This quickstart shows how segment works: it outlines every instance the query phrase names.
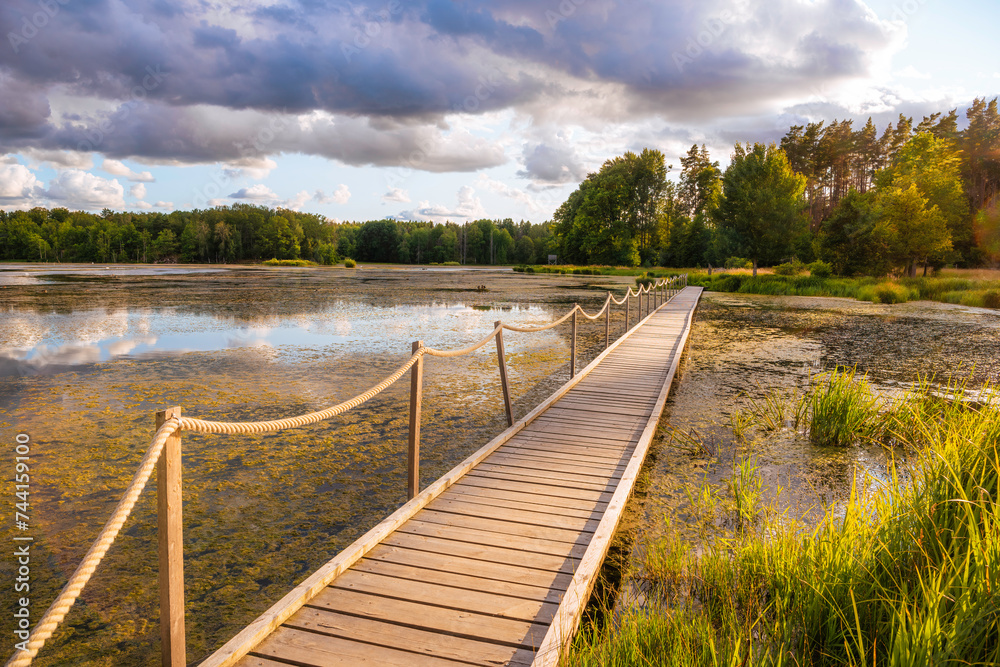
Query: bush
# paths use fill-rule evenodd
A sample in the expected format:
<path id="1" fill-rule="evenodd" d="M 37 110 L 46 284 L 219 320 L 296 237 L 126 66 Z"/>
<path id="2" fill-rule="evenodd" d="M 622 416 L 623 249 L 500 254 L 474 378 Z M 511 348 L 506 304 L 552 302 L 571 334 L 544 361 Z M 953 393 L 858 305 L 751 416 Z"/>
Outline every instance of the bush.
<path id="1" fill-rule="evenodd" d="M 264 262 L 264 264 L 268 266 L 292 266 L 297 267 L 316 266 L 317 263 L 302 259 L 277 259 L 273 258 Z"/>
<path id="2" fill-rule="evenodd" d="M 532 274 L 536 272 L 536 271 L 535 267 L 531 266 L 527 266 L 523 268 L 525 273 L 530 273 Z"/>
<path id="3" fill-rule="evenodd" d="M 443 266 L 460 266 L 460 262 L 456 261 L 447 261 L 442 263 Z"/>
<path id="4" fill-rule="evenodd" d="M 883 282 L 873 286 L 866 286 L 859 290 L 858 298 L 862 300 L 867 300 L 876 303 L 891 304 L 907 302 L 909 295 L 908 290 L 900 284 L 891 282 Z"/>
<path id="5" fill-rule="evenodd" d="M 753 265 L 752 261 L 745 258 L 733 256 L 725 260 L 724 264 L 724 268 L 729 269 L 752 269 Z"/>
<path id="6" fill-rule="evenodd" d="M 810 272 L 810 275 L 820 278 L 826 278 L 832 276 L 832 266 L 828 263 L 820 260 L 816 260 L 807 266 Z"/>
<path id="7" fill-rule="evenodd" d="M 985 308 L 1000 309 L 1000 290 L 993 289 L 986 292 L 983 296 L 983 304 Z"/>
<path id="8" fill-rule="evenodd" d="M 515 272 L 523 273 L 525 271 L 525 267 L 523 266 L 515 266 L 511 269 Z"/>
<path id="9" fill-rule="evenodd" d="M 354 268 L 356 265 L 356 261 L 350 258 L 345 258 L 344 263 L 345 268 Z"/>
<path id="10" fill-rule="evenodd" d="M 797 261 L 788 262 L 780 264 L 774 267 L 773 268 L 774 273 L 778 275 L 789 276 L 797 275 L 803 271 L 804 267 L 802 263 Z"/>

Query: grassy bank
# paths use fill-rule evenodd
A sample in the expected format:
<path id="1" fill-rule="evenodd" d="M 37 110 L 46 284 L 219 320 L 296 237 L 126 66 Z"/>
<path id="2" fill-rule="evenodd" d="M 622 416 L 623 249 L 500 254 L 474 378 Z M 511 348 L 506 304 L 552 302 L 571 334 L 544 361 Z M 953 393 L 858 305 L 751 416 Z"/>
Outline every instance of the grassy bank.
<path id="1" fill-rule="evenodd" d="M 881 481 L 869 478 L 854 487 L 845 503 L 830 510 L 817 526 L 808 527 L 774 509 L 773 497 L 779 490 L 763 487 L 754 456 L 736 460 L 726 496 L 703 492 L 705 513 L 729 513 L 734 530 L 728 535 L 709 539 L 697 550 L 671 533 L 647 550 L 641 571 L 649 590 L 644 608 L 627 611 L 606 629 L 584 628 L 563 664 L 575 666 L 696 665 L 993 665 L 1000 663 L 1000 511 L 996 502 L 1000 488 L 1000 413 L 993 388 L 982 387 L 978 404 L 955 400 L 966 388 L 953 386 L 944 398 L 927 383 L 918 384 L 902 399 L 886 399 L 850 372 L 818 377 L 806 395 L 790 398 L 772 394 L 733 420 L 740 436 L 755 431 L 798 427 L 820 446 L 848 446 L 857 441 L 882 440 L 909 462 L 890 465 Z"/>
<path id="2" fill-rule="evenodd" d="M 760 273 L 757 277 L 743 273 L 715 273 L 710 276 L 704 272 L 689 274 L 689 284 L 700 285 L 711 291 L 774 295 L 820 296 L 842 297 L 878 303 L 899 303 L 915 300 L 927 300 L 978 307 L 1000 308 L 1000 279 L 981 279 L 949 276 L 908 278 L 893 280 L 874 278 L 855 278 L 803 276 L 786 276 Z"/>

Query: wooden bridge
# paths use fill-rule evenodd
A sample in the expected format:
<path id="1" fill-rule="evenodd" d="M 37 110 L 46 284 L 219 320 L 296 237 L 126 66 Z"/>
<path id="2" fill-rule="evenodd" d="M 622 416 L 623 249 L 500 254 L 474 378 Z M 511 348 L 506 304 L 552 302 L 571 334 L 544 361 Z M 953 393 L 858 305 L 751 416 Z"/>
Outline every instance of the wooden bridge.
<path id="1" fill-rule="evenodd" d="M 368 664 L 406 667 L 460 665 L 552 665 L 575 629 L 653 436 L 684 346 L 702 287 L 687 287 L 643 320 L 541 405 L 338 556 L 206 661 L 201 666 L 282 667 Z M 291 606 L 298 609 L 282 622 L 278 622 Z"/>
<path id="2" fill-rule="evenodd" d="M 445 352 L 414 345 L 414 355 L 398 372 L 361 396 L 324 411 L 279 421 L 236 424 L 181 418 L 179 408 L 160 414 L 156 436 L 123 500 L 74 575 L 31 634 L 30 651 L 13 655 L 8 665 L 28 665 L 72 605 L 131 510 L 154 466 L 159 467 L 161 632 L 164 665 L 185 666 L 180 501 L 180 430 L 230 433 L 275 430 L 315 422 L 343 412 L 377 394 L 412 368 L 410 450 L 411 500 L 314 573 L 203 663 L 201 667 L 266 667 L 356 665 L 419 667 L 426 665 L 554 665 L 574 633 L 653 436 L 685 344 L 702 288 L 677 286 L 675 278 L 639 291 L 640 320 L 577 375 L 575 371 L 576 308 L 560 320 L 573 316 L 572 379 L 521 420 L 512 421 L 502 342 L 502 324 L 494 331 L 510 427 L 424 491 L 417 493 L 422 355 L 453 356 L 479 348 Z M 611 294 L 602 310 L 589 320 L 606 314 L 605 332 L 609 332 Z M 649 314 L 642 318 L 643 293 Z"/>

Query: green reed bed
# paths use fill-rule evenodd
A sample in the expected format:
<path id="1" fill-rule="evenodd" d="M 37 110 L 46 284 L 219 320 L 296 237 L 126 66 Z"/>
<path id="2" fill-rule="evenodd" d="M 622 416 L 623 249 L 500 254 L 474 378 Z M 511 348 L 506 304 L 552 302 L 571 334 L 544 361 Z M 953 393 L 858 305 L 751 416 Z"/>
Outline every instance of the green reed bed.
<path id="1" fill-rule="evenodd" d="M 840 297 L 887 304 L 919 300 L 929 300 L 977 307 L 1000 308 L 1000 280 L 977 280 L 961 278 L 933 277 L 906 278 L 895 280 L 880 278 L 866 278 L 823 277 L 808 275 L 784 275 L 762 274 L 755 277 L 747 274 L 708 273 L 693 273 L 689 275 L 689 284 L 702 286 L 711 291 L 770 295 Z"/>
<path id="2" fill-rule="evenodd" d="M 758 501 L 759 510 L 735 522 L 735 531 L 702 545 L 699 553 L 668 529 L 666 538 L 647 549 L 641 575 L 649 585 L 644 606 L 628 610 L 607 630 L 584 629 L 563 665 L 995 665 L 1000 663 L 1000 458 L 1000 397 L 989 385 L 979 389 L 976 403 L 964 399 L 971 393 L 963 385 L 936 387 L 919 381 L 904 398 L 881 398 L 851 371 L 818 377 L 802 399 L 811 401 L 810 429 L 817 429 L 815 401 L 830 403 L 819 411 L 832 445 L 884 437 L 908 460 L 891 464 L 882 482 L 867 477 L 853 487 L 847 501 L 827 513 L 817 526 L 808 527 L 775 512 L 766 501 Z M 755 489 L 746 477 L 755 472 L 755 463 L 746 459 L 735 468 L 733 484 Z M 719 510 L 741 515 L 746 511 L 731 499 L 717 499 Z M 874 434 L 871 415 L 877 405 L 881 430 Z"/>

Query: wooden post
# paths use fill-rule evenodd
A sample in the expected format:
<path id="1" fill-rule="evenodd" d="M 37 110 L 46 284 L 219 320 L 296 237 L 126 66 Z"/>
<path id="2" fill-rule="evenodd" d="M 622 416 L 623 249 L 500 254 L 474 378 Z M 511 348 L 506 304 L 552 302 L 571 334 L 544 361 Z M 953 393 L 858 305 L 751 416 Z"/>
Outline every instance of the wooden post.
<path id="1" fill-rule="evenodd" d="M 606 315 L 606 344 L 605 346 L 606 350 L 609 346 L 610 336 L 610 319 L 613 303 L 611 300 L 611 291 L 608 294 L 607 308 Z"/>
<path id="2" fill-rule="evenodd" d="M 408 450 L 408 474 L 407 489 L 408 499 L 413 499 L 419 491 L 419 456 L 421 409 L 423 362 L 422 355 L 411 368 L 411 381 Z M 414 341 L 412 345 L 412 352 L 415 353 L 424 346 L 422 341 Z"/>
<path id="3" fill-rule="evenodd" d="M 186 667 L 183 550 L 181 436 L 176 432 L 166 440 L 157 465 L 158 538 L 161 654 L 163 667 Z M 181 407 L 173 407 L 156 413 L 156 426 L 157 430 L 168 420 L 181 417 Z"/>
<path id="4" fill-rule="evenodd" d="M 626 296 L 625 327 L 625 332 L 629 331 L 630 309 L 630 290 L 628 290 Z"/>
<path id="5" fill-rule="evenodd" d="M 578 304 L 574 304 L 574 308 L 572 322 L 572 335 L 571 358 L 571 378 L 575 377 L 576 357 L 577 324 L 577 314 Z"/>
<path id="6" fill-rule="evenodd" d="M 501 329 L 497 332 L 496 339 L 496 343 L 500 376 L 503 394 L 505 409 L 509 426 L 513 425 L 513 417 L 509 389 L 502 334 L 503 330 Z M 501 321 L 496 321 L 494 325 L 496 329 L 501 326 Z"/>

